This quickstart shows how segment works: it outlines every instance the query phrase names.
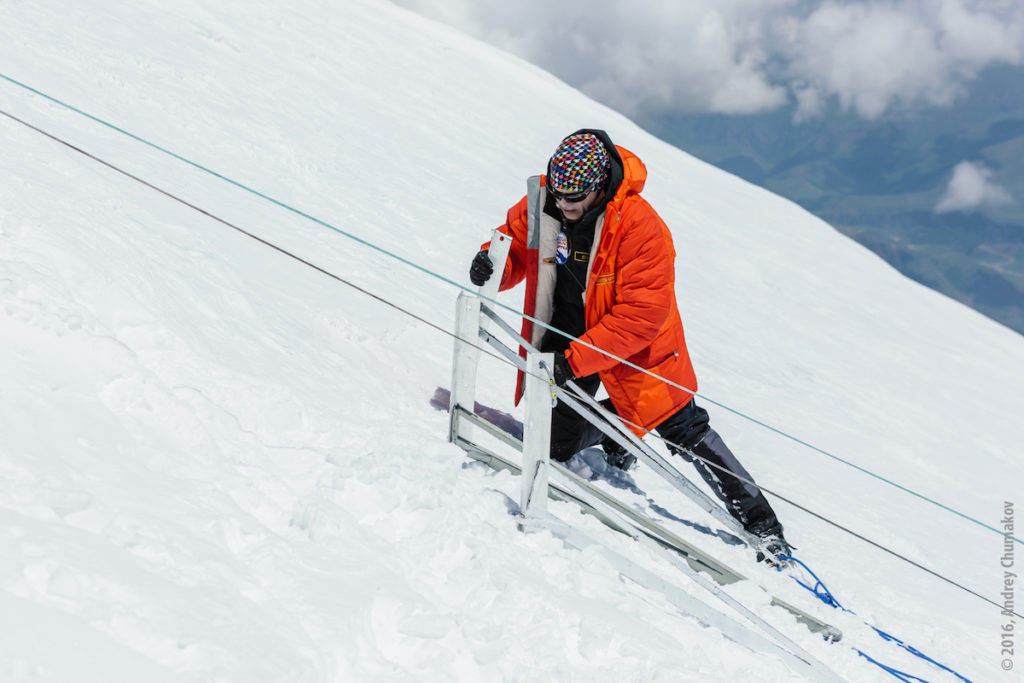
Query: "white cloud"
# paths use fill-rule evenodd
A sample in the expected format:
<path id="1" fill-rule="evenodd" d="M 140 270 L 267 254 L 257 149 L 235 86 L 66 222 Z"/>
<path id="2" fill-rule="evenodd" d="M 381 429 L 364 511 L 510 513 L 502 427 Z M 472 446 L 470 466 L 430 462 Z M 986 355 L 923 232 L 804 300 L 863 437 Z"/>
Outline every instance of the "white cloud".
<path id="1" fill-rule="evenodd" d="M 396 3 L 448 23 L 532 61 L 590 95 L 630 115 L 681 112 L 753 113 L 775 109 L 795 100 L 801 119 L 819 114 L 830 100 L 871 119 L 894 107 L 916 104 L 947 104 L 964 91 L 964 85 L 983 68 L 994 63 L 1024 64 L 1024 4 L 1018 0 L 689 0 L 685 3 L 654 0 L 569 2 L 488 0 L 394 0 Z"/>
<path id="2" fill-rule="evenodd" d="M 967 161 L 963 161 L 955 167 L 945 193 L 935 207 L 935 213 L 942 213 L 956 211 L 969 211 L 985 206 L 1003 205 L 1013 202 L 1012 198 L 1006 190 L 992 181 L 993 171 L 981 164 Z"/>
<path id="3" fill-rule="evenodd" d="M 1024 58 L 1024 7 L 1019 4 L 970 2 L 966 0 L 924 0 L 916 2 L 823 2 L 802 19 L 794 21 L 787 76 L 805 81 L 820 97 L 836 96 L 843 107 L 873 119 L 892 107 L 920 103 L 942 105 L 951 103 L 963 90 L 964 84 L 986 66 L 997 62 L 1020 64 Z"/>

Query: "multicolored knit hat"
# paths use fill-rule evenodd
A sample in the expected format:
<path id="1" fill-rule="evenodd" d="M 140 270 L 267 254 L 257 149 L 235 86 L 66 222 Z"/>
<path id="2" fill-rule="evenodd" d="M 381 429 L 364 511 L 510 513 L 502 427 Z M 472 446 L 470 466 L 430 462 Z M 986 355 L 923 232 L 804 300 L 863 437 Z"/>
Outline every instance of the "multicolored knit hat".
<path id="1" fill-rule="evenodd" d="M 560 193 L 571 194 L 586 191 L 604 182 L 608 175 L 610 164 L 607 151 L 598 137 L 590 133 L 581 133 L 571 135 L 562 141 L 550 159 L 548 167 L 548 184 Z"/>

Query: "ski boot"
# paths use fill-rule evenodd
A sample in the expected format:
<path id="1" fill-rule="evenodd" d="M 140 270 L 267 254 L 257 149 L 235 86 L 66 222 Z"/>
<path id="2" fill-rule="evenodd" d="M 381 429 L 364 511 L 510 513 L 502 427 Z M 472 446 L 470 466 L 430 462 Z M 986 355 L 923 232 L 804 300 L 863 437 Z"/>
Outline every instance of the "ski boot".
<path id="1" fill-rule="evenodd" d="M 619 469 L 623 471 L 628 471 L 636 461 L 636 456 L 629 452 L 620 445 L 610 439 L 606 439 L 601 445 L 605 453 L 606 462 L 611 466 Z"/>
<path id="2" fill-rule="evenodd" d="M 747 530 L 758 539 L 755 549 L 757 562 L 765 562 L 772 567 L 780 566 L 784 567 L 788 562 L 786 558 L 791 557 L 794 549 L 783 536 L 782 524 L 775 522 L 771 524 L 754 524 Z"/>

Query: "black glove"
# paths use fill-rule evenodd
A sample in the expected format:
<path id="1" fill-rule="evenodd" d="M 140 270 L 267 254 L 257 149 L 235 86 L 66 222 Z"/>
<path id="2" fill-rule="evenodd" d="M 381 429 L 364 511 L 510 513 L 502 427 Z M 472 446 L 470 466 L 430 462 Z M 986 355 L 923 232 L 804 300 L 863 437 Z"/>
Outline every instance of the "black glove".
<path id="1" fill-rule="evenodd" d="M 554 353 L 554 366 L 553 370 L 554 380 L 557 385 L 561 387 L 565 385 L 568 381 L 575 380 L 576 378 L 570 366 L 563 353 Z"/>
<path id="2" fill-rule="evenodd" d="M 470 270 L 470 278 L 473 284 L 479 286 L 483 285 L 491 276 L 494 270 L 492 262 L 488 255 L 488 251 L 480 251 L 473 259 Z"/>

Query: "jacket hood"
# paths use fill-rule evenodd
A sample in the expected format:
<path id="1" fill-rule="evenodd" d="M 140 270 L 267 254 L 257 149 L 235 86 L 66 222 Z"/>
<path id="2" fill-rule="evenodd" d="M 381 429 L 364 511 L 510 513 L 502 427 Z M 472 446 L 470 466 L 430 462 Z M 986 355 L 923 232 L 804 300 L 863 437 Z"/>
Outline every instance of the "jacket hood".
<path id="1" fill-rule="evenodd" d="M 620 203 L 628 194 L 639 194 L 644 188 L 647 176 L 646 167 L 638 157 L 628 150 L 622 147 L 615 147 L 622 161 L 623 173 L 623 178 L 614 196 L 613 202 Z"/>

